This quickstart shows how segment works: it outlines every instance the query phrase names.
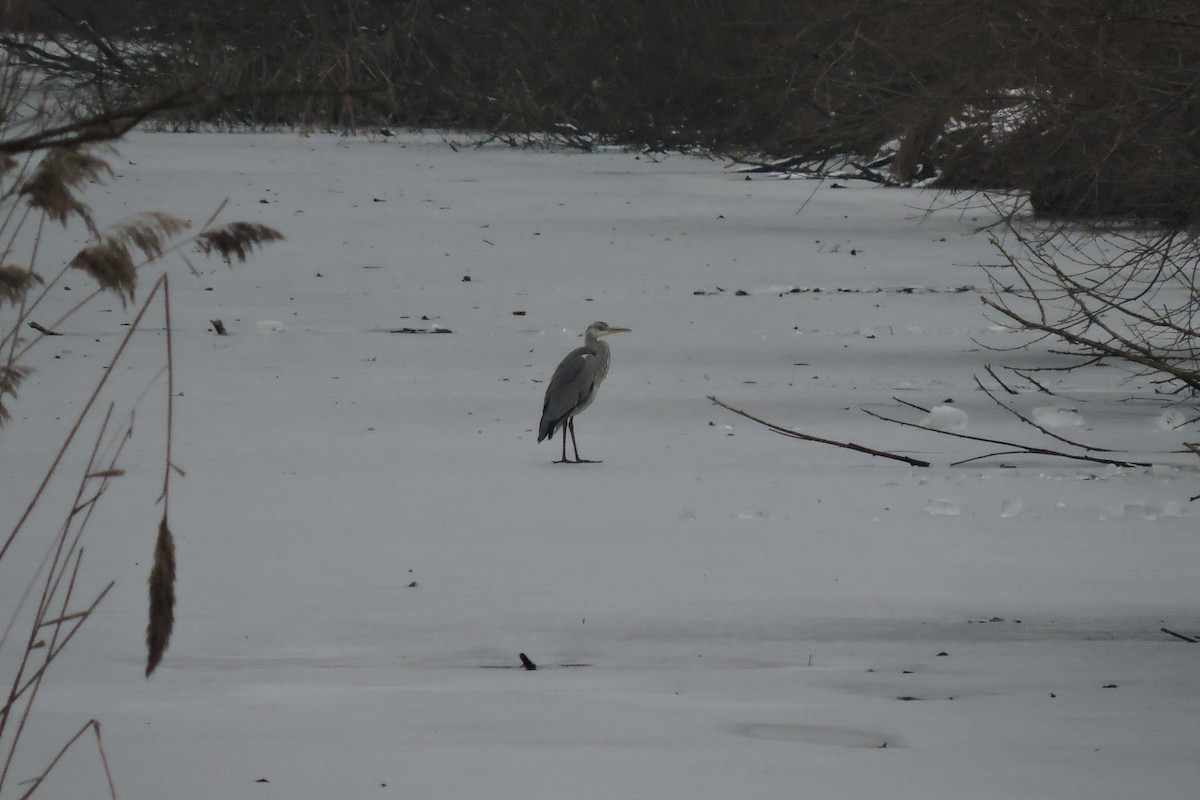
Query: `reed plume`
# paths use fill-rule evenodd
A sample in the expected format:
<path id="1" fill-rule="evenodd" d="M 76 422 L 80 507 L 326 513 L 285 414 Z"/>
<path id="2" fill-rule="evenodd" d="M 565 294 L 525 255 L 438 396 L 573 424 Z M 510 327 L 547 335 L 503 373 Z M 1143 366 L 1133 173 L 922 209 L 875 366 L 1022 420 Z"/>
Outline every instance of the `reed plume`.
<path id="1" fill-rule="evenodd" d="M 147 628 L 147 661 L 145 676 L 149 677 L 158 666 L 169 644 L 174 621 L 176 564 L 173 538 L 165 516 L 160 521 L 154 555 L 154 562 L 149 578 L 149 620 Z"/>

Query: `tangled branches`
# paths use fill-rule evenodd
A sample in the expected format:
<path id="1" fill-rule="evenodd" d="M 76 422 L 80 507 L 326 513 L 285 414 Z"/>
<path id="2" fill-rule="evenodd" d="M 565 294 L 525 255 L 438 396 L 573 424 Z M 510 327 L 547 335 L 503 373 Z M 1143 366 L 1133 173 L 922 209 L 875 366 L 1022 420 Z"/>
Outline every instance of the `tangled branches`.
<path id="1" fill-rule="evenodd" d="M 1108 230 L 1100 235 L 1088 230 L 1026 233 L 1015 221 L 1009 224 L 1018 248 L 1011 247 L 992 237 L 1005 263 L 986 269 L 993 293 L 982 301 L 1005 324 L 1033 335 L 1026 343 L 1047 338 L 1062 348 L 1053 351 L 1072 357 L 1063 370 L 1104 361 L 1124 368 L 1128 378 L 1148 377 L 1158 393 L 1195 395 L 1200 389 L 1200 343 L 1195 322 L 1200 314 L 1200 291 L 1196 280 L 1200 271 L 1200 242 L 1186 232 Z"/>

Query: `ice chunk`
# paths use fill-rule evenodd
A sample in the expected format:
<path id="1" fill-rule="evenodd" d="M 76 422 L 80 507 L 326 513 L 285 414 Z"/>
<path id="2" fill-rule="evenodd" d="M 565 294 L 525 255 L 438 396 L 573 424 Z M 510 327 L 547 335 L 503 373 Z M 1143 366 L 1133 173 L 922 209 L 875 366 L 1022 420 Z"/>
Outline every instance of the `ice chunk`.
<path id="1" fill-rule="evenodd" d="M 1169 431 L 1176 430 L 1186 425 L 1192 419 L 1191 415 L 1180 409 L 1176 408 L 1172 408 L 1164 411 L 1157 417 L 1156 424 L 1160 429 Z"/>
<path id="2" fill-rule="evenodd" d="M 1060 428 L 1081 427 L 1085 425 L 1083 417 L 1076 409 L 1056 406 L 1035 407 L 1032 412 L 1032 419 L 1038 425 L 1045 428 Z"/>
<path id="3" fill-rule="evenodd" d="M 1004 518 L 1013 518 L 1018 517 L 1022 513 L 1023 507 L 1022 502 L 1018 499 L 1008 499 L 1003 502 L 1001 507 L 1000 516 Z"/>
<path id="4" fill-rule="evenodd" d="M 920 425 L 935 430 L 954 432 L 964 432 L 968 425 L 968 414 L 957 407 L 944 405 L 934 407 L 926 417 L 921 420 Z"/>
<path id="5" fill-rule="evenodd" d="M 931 515 L 956 516 L 962 513 L 957 503 L 949 499 L 935 499 L 928 500 L 924 508 L 925 512 Z"/>

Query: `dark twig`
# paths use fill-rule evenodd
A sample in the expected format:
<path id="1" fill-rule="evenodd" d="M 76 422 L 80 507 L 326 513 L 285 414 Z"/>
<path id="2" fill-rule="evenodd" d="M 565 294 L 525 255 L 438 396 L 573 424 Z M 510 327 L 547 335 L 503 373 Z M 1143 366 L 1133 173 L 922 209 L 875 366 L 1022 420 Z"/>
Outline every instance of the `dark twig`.
<path id="1" fill-rule="evenodd" d="M 1053 396 L 1058 396 L 1035 379 L 1026 371 L 1019 370 L 1014 368 L 1009 368 L 1016 374 L 1032 384 L 1041 392 Z"/>
<path id="2" fill-rule="evenodd" d="M 1191 643 L 1200 643 L 1200 640 L 1176 632 L 1165 627 L 1161 627 L 1160 631 L 1178 639 Z"/>
<path id="3" fill-rule="evenodd" d="M 931 412 L 929 409 L 910 402 L 893 395 L 892 399 L 896 402 L 927 414 Z"/>
<path id="4" fill-rule="evenodd" d="M 990 365 L 985 365 L 984 368 L 987 373 L 1010 395 L 1019 395 L 1018 391 L 1011 388 L 1000 379 Z M 975 380 L 978 384 L 978 379 Z"/>
<path id="5" fill-rule="evenodd" d="M 893 453 L 874 449 L 853 443 L 833 440 L 801 433 L 783 428 L 724 403 L 713 395 L 707 398 L 716 405 L 758 423 L 779 434 L 793 438 L 824 444 L 851 450 L 873 456 L 900 461 L 916 467 L 930 467 L 930 462 L 924 461 Z"/>

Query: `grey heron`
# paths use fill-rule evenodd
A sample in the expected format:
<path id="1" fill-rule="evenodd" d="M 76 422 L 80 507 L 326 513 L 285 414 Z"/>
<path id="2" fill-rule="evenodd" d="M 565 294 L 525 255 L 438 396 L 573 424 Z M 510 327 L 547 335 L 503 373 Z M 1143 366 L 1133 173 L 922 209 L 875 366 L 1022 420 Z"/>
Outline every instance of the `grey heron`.
<path id="1" fill-rule="evenodd" d="M 593 402 L 598 388 L 608 372 L 610 360 L 610 349 L 601 337 L 620 332 L 629 332 L 629 328 L 613 327 L 602 321 L 591 323 L 585 333 L 585 344 L 567 355 L 557 367 L 547 388 L 539 428 L 538 443 L 553 436 L 556 428 L 561 430 L 562 442 L 562 459 L 554 463 L 597 463 L 579 458 L 573 419 Z M 576 461 L 568 462 L 566 451 L 566 436 L 569 430 Z"/>

